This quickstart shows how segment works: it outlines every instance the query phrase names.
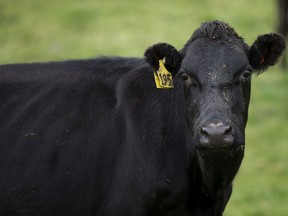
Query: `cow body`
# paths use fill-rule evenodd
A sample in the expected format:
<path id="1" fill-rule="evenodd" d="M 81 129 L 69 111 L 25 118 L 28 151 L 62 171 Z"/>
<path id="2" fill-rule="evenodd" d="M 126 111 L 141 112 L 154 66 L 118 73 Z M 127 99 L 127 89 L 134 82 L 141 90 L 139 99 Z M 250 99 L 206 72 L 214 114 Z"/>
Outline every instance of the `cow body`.
<path id="1" fill-rule="evenodd" d="M 276 51 L 265 53 L 264 58 L 271 62 L 257 66 L 255 58 L 249 57 L 249 49 L 253 51 L 256 46 L 248 47 L 227 24 L 215 21 L 208 24 L 221 27 L 221 35 L 224 31 L 226 36 L 216 39 L 207 33 L 216 31 L 203 25 L 179 52 L 167 44 L 159 44 L 149 48 L 145 54 L 146 61 L 142 58 L 103 58 L 50 63 L 17 64 L 0 66 L 0 180 L 0 215 L 97 215 L 101 216 L 128 215 L 207 215 L 221 216 L 232 192 L 232 182 L 240 166 L 244 153 L 244 129 L 247 121 L 250 90 L 250 79 L 243 81 L 242 71 L 260 70 L 275 63 L 284 48 L 282 37 L 277 35 L 274 44 L 283 46 Z M 167 69 L 173 74 L 174 89 L 156 89 L 152 73 L 159 69 L 158 60 L 164 58 Z"/>
<path id="2" fill-rule="evenodd" d="M 168 190 L 169 184 L 184 185 L 185 176 L 180 175 L 181 179 L 177 180 L 177 170 L 181 168 L 184 173 L 187 164 L 184 146 L 179 157 L 173 157 L 173 153 L 182 148 L 175 146 L 171 149 L 162 150 L 158 144 L 167 142 L 173 136 L 178 139 L 173 143 L 181 142 L 185 135 L 184 125 L 180 126 L 179 131 L 173 131 L 175 121 L 169 118 L 176 118 L 173 113 L 165 113 L 167 108 L 173 102 L 172 110 L 179 109 L 176 102 L 176 93 L 166 92 L 159 92 L 152 81 L 148 66 L 143 59 L 104 58 L 88 61 L 71 61 L 63 63 L 34 64 L 1 66 L 1 72 L 6 71 L 1 77 L 1 99 L 6 101 L 1 108 L 1 168 L 2 172 L 1 181 L 1 211 L 11 215 L 18 213 L 24 213 L 28 215 L 46 213 L 50 215 L 83 215 L 87 212 L 99 215 L 98 211 L 101 206 L 103 211 L 112 211 L 116 213 L 123 208 L 127 208 L 134 203 L 136 196 L 154 196 L 153 187 Z M 162 138 L 162 133 L 170 126 L 166 123 L 170 121 L 171 135 Z M 159 162 L 159 157 L 168 157 L 169 161 Z M 124 207 L 125 203 L 117 203 L 125 198 L 128 206 Z M 144 211 L 140 205 L 135 211 Z M 157 128 L 150 127 L 157 121 Z M 178 119 L 179 122 L 185 123 L 184 119 Z M 172 168 L 176 161 L 177 169 Z M 155 111 L 154 116 L 151 112 L 152 107 Z M 156 100 L 151 100 L 152 93 Z M 132 143 L 140 143 L 133 147 Z"/>

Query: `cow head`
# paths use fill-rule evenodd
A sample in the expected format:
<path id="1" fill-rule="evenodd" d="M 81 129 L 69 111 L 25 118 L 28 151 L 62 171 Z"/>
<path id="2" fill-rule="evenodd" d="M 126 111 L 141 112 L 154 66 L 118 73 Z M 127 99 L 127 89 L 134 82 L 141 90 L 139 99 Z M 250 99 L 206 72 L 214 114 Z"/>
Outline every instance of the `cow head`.
<path id="1" fill-rule="evenodd" d="M 234 167 L 234 173 L 230 174 L 232 179 L 236 173 L 242 160 L 245 142 L 245 128 L 248 116 L 248 109 L 250 97 L 250 93 L 251 77 L 253 73 L 259 74 L 265 70 L 271 65 L 275 64 L 285 48 L 285 41 L 282 35 L 273 33 L 259 36 L 250 48 L 243 40 L 227 23 L 216 21 L 204 23 L 203 25 L 194 32 L 182 50 L 178 51 L 170 45 L 164 44 L 157 44 L 147 49 L 145 56 L 147 61 L 154 70 L 158 70 L 158 60 L 166 57 L 165 66 L 173 74 L 175 82 L 182 82 L 183 92 L 185 99 L 187 114 L 187 124 L 190 130 L 193 147 L 197 152 L 200 163 L 203 169 L 209 169 L 211 163 L 218 163 L 226 169 L 230 162 L 236 154 L 238 155 L 235 160 L 238 165 Z M 207 163 L 206 156 L 213 152 L 218 152 L 209 160 L 214 162 Z M 218 159 L 216 155 L 220 155 Z"/>

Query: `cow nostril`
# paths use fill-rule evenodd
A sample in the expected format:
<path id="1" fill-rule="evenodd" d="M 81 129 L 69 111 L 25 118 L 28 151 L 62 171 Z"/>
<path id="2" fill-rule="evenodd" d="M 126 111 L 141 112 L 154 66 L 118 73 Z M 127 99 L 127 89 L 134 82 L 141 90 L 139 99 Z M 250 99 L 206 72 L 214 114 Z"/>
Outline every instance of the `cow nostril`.
<path id="1" fill-rule="evenodd" d="M 203 126 L 200 130 L 200 134 L 203 136 L 209 136 L 209 133 L 208 128 L 204 127 Z"/>
<path id="2" fill-rule="evenodd" d="M 229 124 L 228 126 L 224 126 L 227 128 L 224 128 L 224 132 L 225 130 L 224 135 L 228 136 L 231 135 L 232 135 L 232 128 Z"/>

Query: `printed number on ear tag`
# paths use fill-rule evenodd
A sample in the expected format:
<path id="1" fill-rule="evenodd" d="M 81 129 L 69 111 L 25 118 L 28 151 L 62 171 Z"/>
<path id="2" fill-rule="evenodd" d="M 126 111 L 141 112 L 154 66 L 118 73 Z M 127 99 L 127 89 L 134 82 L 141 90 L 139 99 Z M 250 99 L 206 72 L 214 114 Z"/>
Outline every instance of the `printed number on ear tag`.
<path id="1" fill-rule="evenodd" d="M 166 89 L 169 88 L 173 88 L 173 82 L 172 75 L 165 67 L 163 60 L 159 60 L 159 67 L 158 71 L 154 73 L 154 77 L 157 89 L 158 88 L 162 88 Z"/>

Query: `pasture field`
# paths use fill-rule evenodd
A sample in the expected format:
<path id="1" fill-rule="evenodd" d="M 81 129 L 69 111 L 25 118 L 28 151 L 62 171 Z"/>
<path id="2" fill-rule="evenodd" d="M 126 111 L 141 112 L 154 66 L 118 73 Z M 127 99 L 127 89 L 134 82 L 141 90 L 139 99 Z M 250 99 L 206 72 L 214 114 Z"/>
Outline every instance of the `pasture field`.
<path id="1" fill-rule="evenodd" d="M 140 1 L 136 0 L 22 0 L 0 0 L 0 64 L 22 62 L 56 61 L 68 59 L 91 58 L 101 55 L 141 56 L 147 47 L 158 42 L 167 42 L 180 49 L 200 23 L 216 19 L 225 21 L 231 24 L 236 30 L 250 45 L 259 34 L 275 31 L 276 27 L 277 14 L 276 1 L 268 0 L 219 0 L 215 1 L 203 0 L 155 0 Z M 275 66 L 265 73 L 253 78 L 249 120 L 246 131 L 246 147 L 244 161 L 234 183 L 234 191 L 225 212 L 224 216 L 288 216 L 288 97 L 288 71 L 284 74 L 280 67 Z"/>

